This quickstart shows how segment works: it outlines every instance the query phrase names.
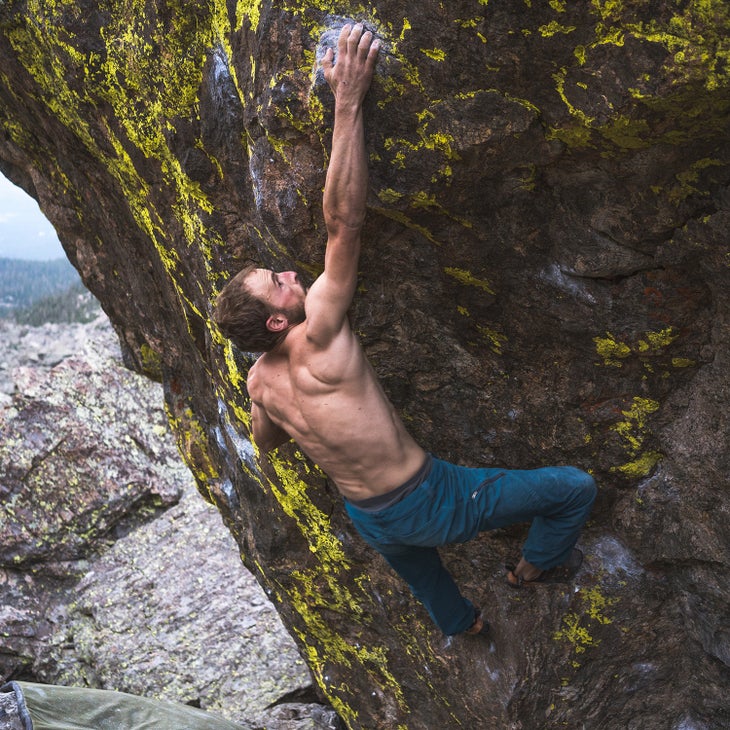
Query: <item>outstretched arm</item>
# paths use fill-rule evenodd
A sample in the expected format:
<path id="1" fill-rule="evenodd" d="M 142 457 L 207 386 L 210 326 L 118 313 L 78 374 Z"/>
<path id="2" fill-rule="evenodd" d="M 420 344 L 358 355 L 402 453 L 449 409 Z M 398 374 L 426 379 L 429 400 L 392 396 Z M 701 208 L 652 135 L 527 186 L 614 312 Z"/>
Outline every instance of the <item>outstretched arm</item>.
<path id="1" fill-rule="evenodd" d="M 307 337 L 324 346 L 339 332 L 346 320 L 346 314 L 355 293 L 360 246 L 360 235 L 365 216 L 368 175 L 363 122 L 362 103 L 370 85 L 380 44 L 369 31 L 363 33 L 362 25 L 344 26 L 339 37 L 336 64 L 332 48 L 328 50 L 322 62 L 326 79 L 335 97 L 335 113 L 331 155 L 325 183 L 323 209 L 328 236 L 324 271 L 309 291 L 306 302 L 307 316 Z"/>

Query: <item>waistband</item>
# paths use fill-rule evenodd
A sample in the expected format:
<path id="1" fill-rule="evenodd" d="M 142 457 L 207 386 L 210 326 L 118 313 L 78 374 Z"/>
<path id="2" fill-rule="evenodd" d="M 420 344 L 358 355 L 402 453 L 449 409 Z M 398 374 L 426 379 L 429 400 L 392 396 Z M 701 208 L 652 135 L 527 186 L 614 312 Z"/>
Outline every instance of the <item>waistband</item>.
<path id="1" fill-rule="evenodd" d="M 426 458 L 423 464 L 416 474 L 400 486 L 390 491 L 383 494 L 361 500 L 345 499 L 351 504 L 363 511 L 368 512 L 377 512 L 392 506 L 406 497 L 418 488 L 428 477 L 432 469 L 433 463 L 433 459 L 431 454 L 427 454 Z"/>

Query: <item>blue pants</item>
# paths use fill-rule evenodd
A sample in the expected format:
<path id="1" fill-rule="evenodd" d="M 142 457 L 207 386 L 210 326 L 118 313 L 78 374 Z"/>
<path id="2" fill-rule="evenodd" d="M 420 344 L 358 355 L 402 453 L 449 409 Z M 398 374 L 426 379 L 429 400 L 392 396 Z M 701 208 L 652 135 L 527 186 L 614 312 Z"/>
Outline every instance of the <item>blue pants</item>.
<path id="1" fill-rule="evenodd" d="M 452 635 L 465 631 L 475 621 L 474 605 L 462 596 L 452 578 L 443 566 L 436 548 L 447 543 L 467 542 L 481 532 L 527 521 L 532 523 L 523 550 L 524 559 L 543 570 L 560 565 L 568 558 L 588 517 L 596 495 L 596 487 L 592 476 L 574 467 L 550 467 L 532 470 L 517 470 L 461 467 L 433 458 L 433 467 L 426 479 L 417 489 L 396 504 L 376 512 L 367 512 L 348 502 L 346 509 L 359 533 L 409 585 L 414 595 L 424 604 L 434 621 L 445 634 Z"/>

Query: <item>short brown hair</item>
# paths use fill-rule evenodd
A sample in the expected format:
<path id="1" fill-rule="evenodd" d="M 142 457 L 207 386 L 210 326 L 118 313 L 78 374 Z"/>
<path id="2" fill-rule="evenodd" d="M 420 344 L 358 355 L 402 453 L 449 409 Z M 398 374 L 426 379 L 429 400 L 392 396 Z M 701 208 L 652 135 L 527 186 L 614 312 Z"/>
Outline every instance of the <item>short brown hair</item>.
<path id="1" fill-rule="evenodd" d="M 269 330 L 266 323 L 270 315 L 276 312 L 263 301 L 253 296 L 246 287 L 245 280 L 257 267 L 251 264 L 239 272 L 223 289 L 217 298 L 214 307 L 213 318 L 223 335 L 232 341 L 235 346 L 244 352 L 266 352 L 272 349 L 286 336 L 286 332 L 273 332 Z"/>

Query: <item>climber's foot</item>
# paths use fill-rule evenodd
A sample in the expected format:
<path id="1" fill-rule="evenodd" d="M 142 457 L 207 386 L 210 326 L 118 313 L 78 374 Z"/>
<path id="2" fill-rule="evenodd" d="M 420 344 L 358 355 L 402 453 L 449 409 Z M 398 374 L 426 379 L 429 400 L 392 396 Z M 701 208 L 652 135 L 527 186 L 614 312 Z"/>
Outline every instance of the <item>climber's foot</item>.
<path id="1" fill-rule="evenodd" d="M 569 582 L 573 579 L 582 565 L 583 554 L 579 549 L 574 548 L 568 558 L 562 565 L 546 570 L 541 570 L 522 558 L 516 567 L 508 567 L 507 582 L 510 587 L 517 589 L 545 584 Z"/>
<path id="2" fill-rule="evenodd" d="M 481 612 L 479 609 L 475 609 L 475 620 L 471 627 L 464 632 L 469 635 L 485 635 L 489 632 L 490 626 L 488 622 L 482 618 Z"/>

